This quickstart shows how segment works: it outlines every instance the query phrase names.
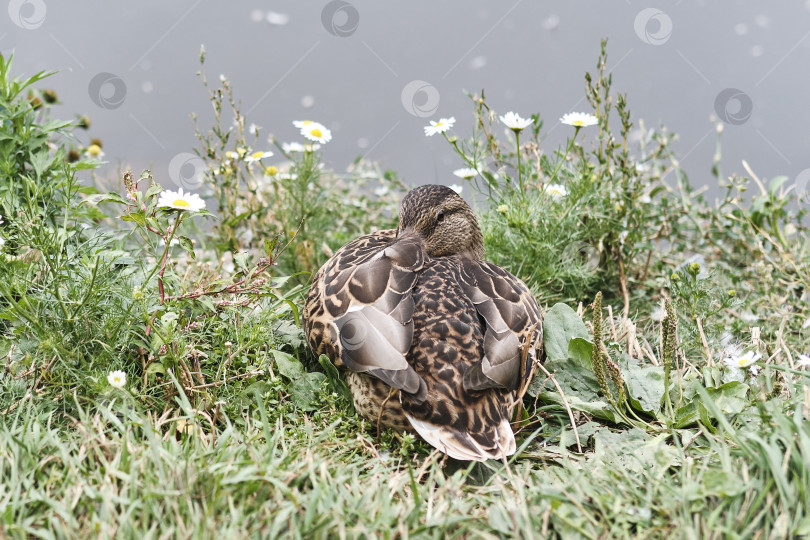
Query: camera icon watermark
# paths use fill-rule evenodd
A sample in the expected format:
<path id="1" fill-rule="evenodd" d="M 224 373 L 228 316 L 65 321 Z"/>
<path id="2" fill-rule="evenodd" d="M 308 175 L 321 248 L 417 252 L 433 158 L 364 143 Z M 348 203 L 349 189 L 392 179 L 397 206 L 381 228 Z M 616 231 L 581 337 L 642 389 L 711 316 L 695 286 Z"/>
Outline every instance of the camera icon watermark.
<path id="1" fill-rule="evenodd" d="M 405 85 L 401 94 L 401 101 L 403 106 L 408 113 L 416 117 L 425 118 L 434 115 L 438 109 L 440 100 L 440 95 L 438 90 L 428 82 L 420 80 L 414 80 Z"/>
<path id="2" fill-rule="evenodd" d="M 94 76 L 91 80 L 88 86 L 88 93 L 91 100 L 98 106 L 104 109 L 111 110 L 117 109 L 124 103 L 127 93 L 127 87 L 123 79 L 114 74 L 106 72 L 102 72 Z"/>
<path id="3" fill-rule="evenodd" d="M 11 20 L 14 24 L 21 28 L 30 30 L 39 28 L 44 22 L 47 11 L 46 3 L 42 0 L 10 0 L 8 7 L 8 13 Z"/>
<path id="4" fill-rule="evenodd" d="M 634 22 L 634 29 L 636 34 L 639 39 L 648 44 L 657 46 L 665 44 L 671 36 L 673 28 L 672 19 L 664 12 L 656 8 L 647 8 L 640 11 L 636 16 Z"/>
<path id="5" fill-rule="evenodd" d="M 360 18 L 358 10 L 351 4 L 343 0 L 331 0 L 323 9 L 321 13 L 321 20 L 324 27 L 328 32 L 338 37 L 348 37 L 355 33 L 359 25 Z"/>
<path id="6" fill-rule="evenodd" d="M 726 88 L 717 95 L 714 104 L 715 111 L 719 119 L 727 124 L 734 125 L 741 125 L 745 123 L 750 119 L 753 109 L 753 100 L 744 91 L 734 88 Z"/>

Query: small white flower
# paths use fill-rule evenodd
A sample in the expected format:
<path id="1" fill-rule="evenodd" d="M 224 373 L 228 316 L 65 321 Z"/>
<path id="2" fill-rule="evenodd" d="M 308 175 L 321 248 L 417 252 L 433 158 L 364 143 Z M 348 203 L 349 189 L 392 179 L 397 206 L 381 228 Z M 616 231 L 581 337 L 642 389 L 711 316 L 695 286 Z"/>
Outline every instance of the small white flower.
<path id="1" fill-rule="evenodd" d="M 810 367 L 810 356 L 802 354 L 803 355 L 799 355 L 796 362 L 799 367 Z"/>
<path id="2" fill-rule="evenodd" d="M 499 205 L 496 210 L 498 213 L 505 214 L 508 212 L 509 208 L 507 205 L 503 204 L 501 205 Z"/>
<path id="3" fill-rule="evenodd" d="M 648 194 L 644 194 L 638 198 L 638 202 L 645 204 L 649 204 L 653 202 L 651 198 Z"/>
<path id="4" fill-rule="evenodd" d="M 434 135 L 438 133 L 443 133 L 453 126 L 456 120 L 453 116 L 449 118 L 440 118 L 438 122 L 430 120 L 430 125 L 424 127 L 425 135 L 430 136 Z"/>
<path id="5" fill-rule="evenodd" d="M 273 25 L 280 26 L 286 25 L 289 21 L 289 15 L 272 11 L 269 11 L 266 15 L 267 22 Z"/>
<path id="6" fill-rule="evenodd" d="M 509 128 L 517 132 L 521 131 L 525 128 L 532 124 L 534 120 L 530 118 L 528 119 L 521 118 L 517 113 L 511 111 L 500 117 L 500 120 Z"/>
<path id="7" fill-rule="evenodd" d="M 470 179 L 474 177 L 478 174 L 476 169 L 470 168 L 461 168 L 453 171 L 453 174 L 458 177 L 464 179 Z"/>
<path id="8" fill-rule="evenodd" d="M 199 211 L 205 208 L 206 204 L 197 194 L 184 193 L 181 187 L 177 192 L 166 190 L 160 193 L 159 200 L 157 205 L 158 209 L 164 207 L 187 211 Z"/>
<path id="9" fill-rule="evenodd" d="M 750 373 L 752 377 L 756 377 L 760 370 L 760 366 L 756 365 L 753 365 L 749 367 L 749 373 Z"/>
<path id="10" fill-rule="evenodd" d="M 564 186 L 560 184 L 549 184 L 545 189 L 545 193 L 551 196 L 553 199 L 558 200 L 568 195 L 568 189 Z"/>
<path id="11" fill-rule="evenodd" d="M 255 136 L 258 132 L 260 128 L 257 124 L 253 123 L 251 123 L 248 128 L 248 131 L 250 134 Z"/>
<path id="12" fill-rule="evenodd" d="M 308 120 L 304 121 L 293 121 L 294 126 L 300 129 L 301 134 L 308 139 L 322 144 L 328 142 L 333 138 L 330 130 L 320 123 Z"/>
<path id="13" fill-rule="evenodd" d="M 269 157 L 273 156 L 273 153 L 269 151 L 257 151 L 248 155 L 245 159 L 246 162 L 251 163 L 256 162 Z"/>
<path id="14" fill-rule="evenodd" d="M 598 118 L 592 114 L 586 113 L 566 113 L 560 120 L 561 123 L 579 128 L 583 127 L 587 127 L 598 124 Z"/>
<path id="15" fill-rule="evenodd" d="M 374 190 L 374 194 L 379 197 L 386 196 L 384 195 L 388 194 L 389 190 L 388 186 L 382 186 L 375 189 Z"/>
<path id="16" fill-rule="evenodd" d="M 448 187 L 457 193 L 457 194 L 461 194 L 462 190 L 463 190 L 463 186 L 457 184 L 453 184 Z"/>
<path id="17" fill-rule="evenodd" d="M 226 76 L 224 74 L 220 74 L 219 76 L 219 80 L 223 83 L 225 83 L 227 80 Z"/>
<path id="18" fill-rule="evenodd" d="M 126 383 L 126 373 L 120 370 L 116 370 L 109 373 L 107 377 L 108 383 L 115 388 L 123 388 Z"/>
<path id="19" fill-rule="evenodd" d="M 317 151 L 321 147 L 318 143 L 312 144 L 303 144 L 296 142 L 292 142 L 288 143 L 282 143 L 282 150 L 286 153 L 306 152 L 310 152 Z"/>
<path id="20" fill-rule="evenodd" d="M 752 351 L 748 351 L 741 355 L 734 355 L 724 358 L 724 363 L 729 366 L 734 368 L 743 369 L 751 366 L 763 356 L 757 352 L 756 354 Z"/>

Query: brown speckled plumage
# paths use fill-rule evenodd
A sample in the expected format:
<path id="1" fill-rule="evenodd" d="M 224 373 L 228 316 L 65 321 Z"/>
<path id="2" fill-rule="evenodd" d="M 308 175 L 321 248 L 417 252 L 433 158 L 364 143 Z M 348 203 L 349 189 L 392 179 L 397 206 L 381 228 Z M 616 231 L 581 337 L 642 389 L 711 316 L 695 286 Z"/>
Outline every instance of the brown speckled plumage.
<path id="1" fill-rule="evenodd" d="M 412 429 L 428 442 L 454 458 L 469 460 L 501 459 L 515 452 L 515 441 L 509 422 L 518 388 L 530 370 L 521 361 L 521 348 L 530 340 L 529 362 L 542 342 L 539 308 L 530 292 L 519 279 L 493 264 L 483 261 L 483 242 L 476 218 L 462 198 L 445 186 L 427 185 L 412 190 L 402 202 L 398 229 L 381 231 L 360 237 L 340 249 L 316 274 L 304 310 L 305 331 L 315 354 L 325 354 L 344 370 L 358 413 L 371 420 L 399 430 Z M 388 398 L 392 387 L 400 391 L 387 401 L 380 417 L 380 405 Z"/>

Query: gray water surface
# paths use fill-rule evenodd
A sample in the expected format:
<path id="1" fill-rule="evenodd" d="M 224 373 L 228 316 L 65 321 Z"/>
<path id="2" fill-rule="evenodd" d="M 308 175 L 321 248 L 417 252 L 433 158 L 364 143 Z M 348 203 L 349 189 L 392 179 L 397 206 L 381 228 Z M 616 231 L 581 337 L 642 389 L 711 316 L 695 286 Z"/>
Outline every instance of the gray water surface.
<path id="1" fill-rule="evenodd" d="M 324 147 L 325 159 L 340 171 L 359 155 L 381 162 L 412 184 L 458 182 L 451 172 L 462 165 L 441 137 L 424 137 L 422 126 L 441 116 L 456 116 L 455 132 L 462 137 L 470 132 L 473 108 L 463 92 L 485 89 L 491 105 L 500 112 L 540 113 L 546 122 L 546 152 L 562 143 L 571 130 L 556 121 L 565 112 L 590 110 L 584 98 L 584 71 L 594 69 L 601 39 L 609 37 L 609 64 L 617 91 L 628 92 L 633 117 L 652 127 L 663 124 L 681 136 L 675 147 L 695 186 L 717 184 L 710 174 L 716 139 L 715 123 L 724 123 L 724 173 L 744 172 L 740 163 L 745 158 L 761 178 L 785 175 L 802 180 L 801 172 L 810 167 L 807 88 L 810 59 L 810 2 L 722 2 L 444 1 L 374 2 L 367 0 L 340 1 L 212 2 L 189 0 L 127 2 L 31 0 L 12 0 L 0 18 L 0 51 L 15 53 L 15 73 L 60 70 L 46 85 L 57 89 L 62 103 L 55 114 L 70 119 L 75 112 L 89 115 L 93 128 L 80 137 L 101 137 L 108 162 L 100 174 L 114 179 L 119 168 L 152 168 L 161 184 L 170 185 L 169 162 L 197 145 L 189 115 L 198 112 L 201 126 L 209 126 L 212 116 L 205 91 L 196 76 L 201 43 L 207 50 L 206 70 L 212 82 L 224 73 L 232 83 L 249 119 L 282 140 L 301 140 L 291 121 L 308 117 L 331 127 L 334 139 Z M 424 81 L 423 91 L 403 105 L 403 89 L 413 81 Z"/>

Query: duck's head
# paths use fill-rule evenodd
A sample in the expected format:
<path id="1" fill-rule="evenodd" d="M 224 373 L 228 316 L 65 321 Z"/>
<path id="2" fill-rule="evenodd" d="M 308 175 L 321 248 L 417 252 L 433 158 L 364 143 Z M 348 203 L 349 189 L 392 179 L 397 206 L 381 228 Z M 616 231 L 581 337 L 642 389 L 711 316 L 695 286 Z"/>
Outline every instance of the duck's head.
<path id="1" fill-rule="evenodd" d="M 475 259 L 482 259 L 484 255 L 483 237 L 475 215 L 470 207 L 462 197 L 449 187 L 438 185 L 424 185 L 411 190 L 404 198 L 401 204 L 397 236 L 414 232 L 423 238 L 429 255 L 434 257 L 456 255 L 465 255 Z"/>

